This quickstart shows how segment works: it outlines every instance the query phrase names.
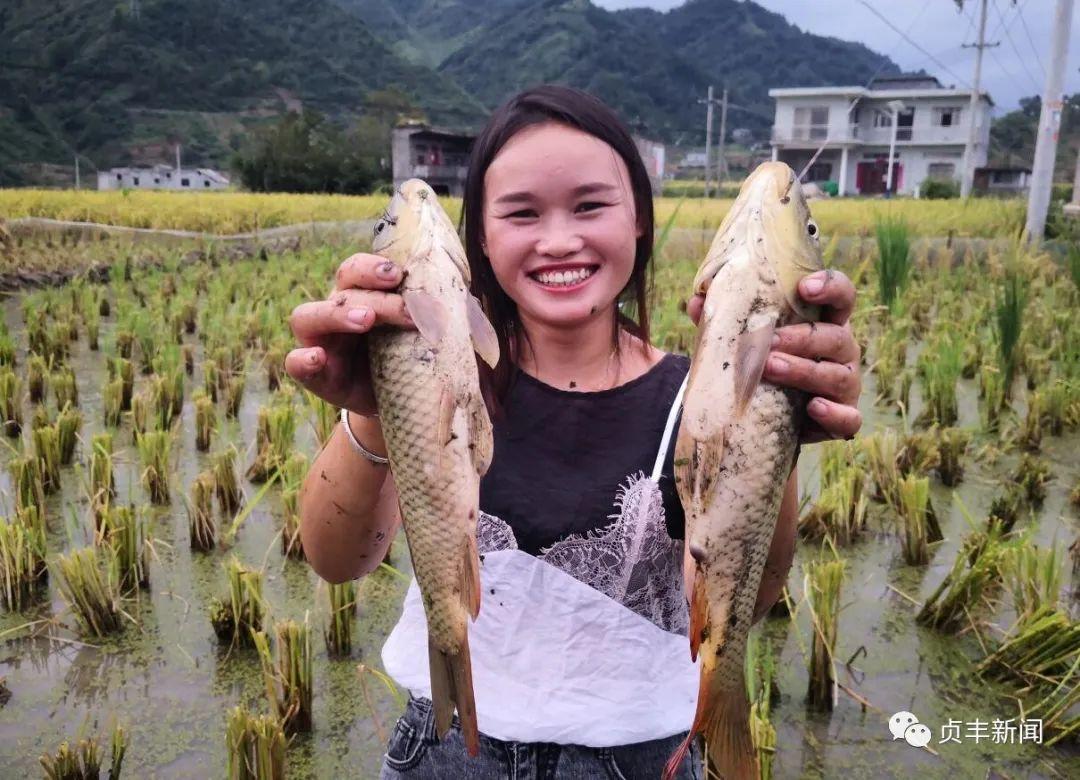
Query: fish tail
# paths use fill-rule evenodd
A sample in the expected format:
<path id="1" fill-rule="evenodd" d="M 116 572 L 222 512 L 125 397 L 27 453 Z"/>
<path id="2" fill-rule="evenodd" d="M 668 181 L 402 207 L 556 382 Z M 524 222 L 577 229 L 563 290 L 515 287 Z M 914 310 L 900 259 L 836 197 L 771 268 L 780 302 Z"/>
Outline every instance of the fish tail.
<path id="1" fill-rule="evenodd" d="M 462 731 L 469 755 L 476 757 L 479 752 L 479 739 L 475 704 L 472 681 L 470 653 L 467 632 L 463 637 L 457 653 L 443 652 L 429 640 L 429 653 L 432 699 L 437 733 L 441 740 L 450 728 L 455 707 L 458 713 Z"/>
<path id="2" fill-rule="evenodd" d="M 713 688 L 706 675 L 711 674 L 703 668 L 696 713 L 689 733 L 667 762 L 662 776 L 663 780 L 673 780 L 696 734 L 704 734 L 707 749 L 706 762 L 711 762 L 725 780 L 756 780 L 759 776 L 758 761 L 749 726 L 749 703 L 744 692 L 745 684 L 742 671 L 739 672 L 739 685 L 729 691 L 720 691 Z"/>

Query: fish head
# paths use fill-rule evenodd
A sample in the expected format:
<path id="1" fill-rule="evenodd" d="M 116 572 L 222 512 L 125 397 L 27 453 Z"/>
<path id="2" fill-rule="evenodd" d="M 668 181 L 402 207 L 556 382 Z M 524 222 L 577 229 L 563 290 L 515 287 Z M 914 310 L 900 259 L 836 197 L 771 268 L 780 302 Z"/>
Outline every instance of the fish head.
<path id="1" fill-rule="evenodd" d="M 470 279 L 469 267 L 453 224 L 439 203 L 436 194 L 427 183 L 419 179 L 409 179 L 396 189 L 386 209 L 374 225 L 372 251 L 407 270 L 412 263 L 429 256 L 434 245 L 439 244 L 447 249 L 447 254 L 468 286 Z"/>
<path id="2" fill-rule="evenodd" d="M 758 166 L 745 180 L 734 203 L 722 221 L 705 260 L 699 269 L 694 284 L 695 293 L 704 294 L 720 268 L 730 260 L 737 257 L 743 261 L 769 263 L 785 300 L 801 319 L 819 320 L 818 308 L 804 303 L 798 296 L 797 284 L 804 276 L 823 268 L 818 226 L 812 217 L 794 171 L 783 162 L 767 162 Z"/>
<path id="3" fill-rule="evenodd" d="M 763 163 L 748 178 L 760 181 L 761 225 L 765 260 L 771 264 L 784 297 L 799 318 L 811 321 L 820 319 L 818 307 L 804 303 L 798 293 L 798 283 L 804 277 L 824 267 L 820 242 L 820 231 L 812 216 L 795 173 L 786 163 L 776 161 Z"/>

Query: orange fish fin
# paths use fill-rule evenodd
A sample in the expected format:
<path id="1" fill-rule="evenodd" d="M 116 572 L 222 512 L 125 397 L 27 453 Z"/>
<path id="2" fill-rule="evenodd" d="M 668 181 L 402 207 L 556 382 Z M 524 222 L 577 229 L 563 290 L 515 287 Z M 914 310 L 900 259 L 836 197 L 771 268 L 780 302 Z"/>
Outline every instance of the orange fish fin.
<path id="1" fill-rule="evenodd" d="M 469 405 L 470 439 L 469 443 L 472 463 L 478 475 L 483 476 L 489 468 L 493 454 L 493 438 L 492 425 L 482 396 L 478 393 L 471 398 Z"/>
<path id="2" fill-rule="evenodd" d="M 481 590 L 479 568 L 479 558 L 474 529 L 466 537 L 464 557 L 462 593 L 463 603 L 474 621 L 477 617 L 480 609 L 481 595 Z"/>
<path id="3" fill-rule="evenodd" d="M 735 401 L 734 415 L 736 419 L 741 416 L 746 409 L 760 381 L 771 346 L 772 338 L 775 331 L 775 322 L 763 325 L 754 330 L 748 330 L 740 334 L 737 346 L 735 365 Z"/>
<path id="4" fill-rule="evenodd" d="M 690 555 L 690 562 L 694 569 L 694 574 L 690 600 L 689 617 L 689 636 L 692 661 L 696 661 L 700 646 L 706 635 L 708 620 L 708 603 L 704 573 Z"/>
<path id="5" fill-rule="evenodd" d="M 433 707 L 437 734 L 442 740 L 451 727 L 453 714 L 456 708 L 469 755 L 475 757 L 479 752 L 479 739 L 475 703 L 472 683 L 470 650 L 466 631 L 462 637 L 458 654 L 444 653 L 429 641 L 429 657 Z"/>
<path id="6" fill-rule="evenodd" d="M 467 313 L 472 343 L 475 350 L 490 368 L 495 369 L 500 357 L 500 350 L 496 331 L 488 319 L 478 299 L 470 293 L 467 297 Z"/>
<path id="7" fill-rule="evenodd" d="M 403 300 L 408 313 L 423 338 L 433 347 L 437 347 L 441 341 L 449 323 L 449 314 L 444 304 L 437 298 L 429 293 L 419 290 L 409 290 L 402 293 Z"/>

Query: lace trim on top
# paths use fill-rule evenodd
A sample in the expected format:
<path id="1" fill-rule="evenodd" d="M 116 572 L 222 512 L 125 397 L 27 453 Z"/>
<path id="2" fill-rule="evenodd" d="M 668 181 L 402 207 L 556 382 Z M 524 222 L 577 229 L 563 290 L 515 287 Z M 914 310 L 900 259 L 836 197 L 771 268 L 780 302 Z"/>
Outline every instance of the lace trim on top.
<path id="1" fill-rule="evenodd" d="M 688 608 L 684 592 L 682 572 L 683 543 L 668 536 L 661 491 L 655 479 L 639 472 L 628 477 L 625 485 L 620 485 L 615 498 L 616 512 L 608 516 L 613 521 L 603 528 L 583 534 L 573 534 L 542 550 L 539 558 L 601 592 L 671 633 L 685 633 L 688 628 Z M 510 525 L 498 517 L 481 511 L 477 527 L 477 542 L 480 553 L 519 548 Z"/>

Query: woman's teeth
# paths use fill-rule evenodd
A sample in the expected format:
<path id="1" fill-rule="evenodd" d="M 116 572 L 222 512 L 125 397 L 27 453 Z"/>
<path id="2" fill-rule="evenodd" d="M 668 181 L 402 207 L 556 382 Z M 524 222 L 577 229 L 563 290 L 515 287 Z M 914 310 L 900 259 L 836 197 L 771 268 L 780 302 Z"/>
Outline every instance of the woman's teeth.
<path id="1" fill-rule="evenodd" d="M 543 284 L 551 286 L 570 286 L 579 283 L 594 274 L 597 269 L 594 267 L 585 269 L 577 269 L 570 271 L 541 272 L 534 275 L 534 278 Z"/>

